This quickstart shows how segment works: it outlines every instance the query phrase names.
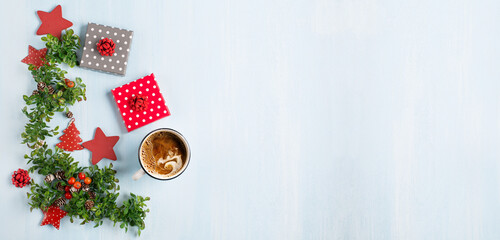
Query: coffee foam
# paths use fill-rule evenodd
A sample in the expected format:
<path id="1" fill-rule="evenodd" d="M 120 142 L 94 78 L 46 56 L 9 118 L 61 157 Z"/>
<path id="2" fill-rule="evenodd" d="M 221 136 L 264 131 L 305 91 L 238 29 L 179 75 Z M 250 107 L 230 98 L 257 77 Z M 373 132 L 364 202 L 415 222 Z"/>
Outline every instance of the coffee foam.
<path id="1" fill-rule="evenodd" d="M 145 170 L 151 175 L 157 178 L 164 179 L 170 178 L 178 174 L 183 169 L 186 162 L 186 150 L 185 146 L 179 138 L 179 137 L 171 133 L 159 131 L 152 134 L 145 139 L 141 146 L 141 152 L 140 154 L 141 162 Z"/>

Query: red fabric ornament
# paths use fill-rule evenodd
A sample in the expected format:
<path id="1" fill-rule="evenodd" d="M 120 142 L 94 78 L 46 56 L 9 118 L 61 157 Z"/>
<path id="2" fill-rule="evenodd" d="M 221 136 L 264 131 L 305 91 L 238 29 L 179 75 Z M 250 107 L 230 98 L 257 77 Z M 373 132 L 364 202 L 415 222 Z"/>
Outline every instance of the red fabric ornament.
<path id="1" fill-rule="evenodd" d="M 102 56 L 112 56 L 115 51 L 115 44 L 112 39 L 106 38 L 102 39 L 97 43 L 97 48 L 99 52 Z"/>
<path id="2" fill-rule="evenodd" d="M 44 213 L 44 217 L 42 221 L 41 226 L 43 226 L 49 224 L 53 225 L 55 228 L 59 230 L 60 224 L 60 220 L 67 215 L 67 212 L 64 211 L 59 208 L 54 206 L 50 206 L 47 210 L 46 212 L 42 211 Z"/>
<path id="3" fill-rule="evenodd" d="M 101 159 L 106 158 L 112 160 L 118 160 L 113 149 L 114 146 L 120 138 L 117 136 L 109 136 L 111 137 L 106 136 L 99 126 L 95 131 L 95 135 L 93 140 L 82 143 L 83 146 L 92 152 L 92 164 L 97 164 Z"/>
<path id="4" fill-rule="evenodd" d="M 147 110 L 149 104 L 148 97 L 140 94 L 136 95 L 132 95 L 134 96 L 131 98 L 129 103 L 132 110 L 137 111 L 142 111 Z"/>
<path id="5" fill-rule="evenodd" d="M 31 64 L 37 67 L 35 68 L 37 69 L 42 66 L 45 62 L 46 52 L 47 52 L 47 48 L 45 48 L 38 50 L 33 47 L 30 44 L 29 47 L 28 56 L 25 57 L 21 62 L 28 64 Z"/>
<path id="6" fill-rule="evenodd" d="M 58 38 L 61 36 L 61 31 L 70 27 L 74 24 L 67 20 L 62 17 L 62 9 L 60 5 L 56 6 L 51 12 L 37 11 L 37 13 L 42 23 L 38 29 L 36 34 L 41 35 L 50 34 Z"/>
<path id="7" fill-rule="evenodd" d="M 72 119 L 68 127 L 64 130 L 63 131 L 64 134 L 60 137 L 58 138 L 62 141 L 56 145 L 58 147 L 62 149 L 67 151 L 82 150 L 83 148 L 79 143 L 83 141 L 79 136 L 80 133 L 76 127 L 74 123 L 74 119 Z"/>
<path id="8" fill-rule="evenodd" d="M 21 188 L 29 184 L 31 179 L 29 175 L 28 171 L 27 171 L 23 169 L 18 169 L 16 172 L 15 170 L 12 176 L 12 182 L 16 187 Z"/>

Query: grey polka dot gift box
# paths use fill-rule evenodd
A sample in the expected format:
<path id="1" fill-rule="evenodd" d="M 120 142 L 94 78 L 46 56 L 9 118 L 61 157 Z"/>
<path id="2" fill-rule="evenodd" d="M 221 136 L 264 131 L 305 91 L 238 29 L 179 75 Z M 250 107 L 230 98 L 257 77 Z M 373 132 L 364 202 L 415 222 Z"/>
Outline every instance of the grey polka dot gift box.
<path id="1" fill-rule="evenodd" d="M 126 72 L 129 53 L 133 35 L 133 31 L 92 23 L 88 23 L 84 46 L 80 62 L 80 67 L 96 70 L 124 76 Z M 112 56 L 102 55 L 99 51 L 98 43 L 105 38 L 110 39 L 114 42 L 114 53 L 110 55 Z"/>

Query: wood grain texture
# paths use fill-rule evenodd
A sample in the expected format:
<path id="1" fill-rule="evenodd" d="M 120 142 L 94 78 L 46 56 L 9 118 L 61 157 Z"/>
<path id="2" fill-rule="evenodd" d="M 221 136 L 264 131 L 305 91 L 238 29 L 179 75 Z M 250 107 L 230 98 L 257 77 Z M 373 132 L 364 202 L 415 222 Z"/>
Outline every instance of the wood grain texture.
<path id="1" fill-rule="evenodd" d="M 77 68 L 69 70 L 71 77 L 81 76 L 88 85 L 88 101 L 75 106 L 73 110 L 82 139 L 89 140 L 97 126 L 110 135 L 120 135 L 120 140 L 115 147 L 122 195 L 132 192 L 152 197 L 142 239 L 500 239 L 499 163 L 500 149 L 499 89 L 500 69 L 497 65 L 500 56 L 499 31 L 500 2 L 491 0 L 422 0 L 286 0 L 278 1 L 202 0 L 166 1 L 97 0 L 79 1 L 62 0 L 63 16 L 72 21 L 76 32 L 83 36 L 88 21 L 133 30 L 134 36 L 126 77 L 120 77 Z M 40 227 L 42 212 L 30 213 L 24 189 L 15 189 L 8 181 L 13 170 L 27 167 L 22 156 L 29 150 L 18 142 L 26 120 L 21 113 L 23 94 L 29 94 L 35 86 L 21 59 L 27 54 L 28 44 L 40 49 L 43 45 L 35 33 L 39 23 L 35 10 L 52 10 L 57 3 L 49 1 L 3 1 L 0 10 L 1 41 L 0 48 L 0 120 L 2 167 L 0 229 L 5 239 L 133 239 L 135 234 L 123 232 L 108 222 L 98 229 L 62 221 L 60 232 L 48 226 Z M 184 134 L 192 147 L 192 160 L 185 173 L 174 181 L 160 182 L 147 177 L 135 182 L 130 177 L 138 169 L 137 146 L 147 133 L 161 127 L 172 127 Z M 110 93 L 111 89 L 151 73 L 155 74 L 172 116 L 127 134 Z M 90 164 L 88 150 L 72 154 L 83 164 Z M 67 120 L 61 115 L 53 124 L 65 125 Z"/>

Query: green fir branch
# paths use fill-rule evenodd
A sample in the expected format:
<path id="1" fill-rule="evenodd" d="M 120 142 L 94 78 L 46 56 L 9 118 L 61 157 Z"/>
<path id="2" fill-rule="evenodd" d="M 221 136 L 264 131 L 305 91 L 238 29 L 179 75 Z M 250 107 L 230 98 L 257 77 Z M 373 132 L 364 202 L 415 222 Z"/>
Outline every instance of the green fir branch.
<path id="1" fill-rule="evenodd" d="M 80 78 L 75 78 L 73 87 L 68 87 L 65 81 L 67 72 L 59 68 L 58 64 L 64 63 L 71 67 L 77 65 L 76 52 L 80 47 L 80 38 L 70 29 L 62 35 L 61 40 L 49 34 L 41 39 L 46 42 L 47 52 L 45 65 L 39 67 L 32 65 L 28 67 L 36 83 L 42 83 L 53 88 L 53 92 L 46 87 L 29 96 L 24 94 L 23 98 L 26 104 L 22 111 L 28 119 L 25 130 L 21 135 L 23 144 L 27 144 L 32 149 L 31 153 L 24 156 L 30 165 L 29 172 L 35 172 L 44 176 L 64 170 L 66 179 L 83 172 L 93 180 L 90 186 L 90 191 L 95 193 L 94 205 L 89 211 L 85 207 L 85 202 L 90 199 L 89 192 L 80 191 L 72 193 L 72 197 L 63 208 L 67 212 L 71 222 L 75 219 L 82 220 L 81 224 L 93 222 L 95 227 L 102 225 L 105 218 L 109 219 L 127 231 L 129 227 L 136 227 L 139 235 L 145 227 L 144 219 L 149 211 L 145 203 L 149 198 L 135 195 L 131 193 L 128 199 L 118 206 L 116 201 L 120 190 L 116 176 L 116 170 L 112 169 L 112 164 L 101 169 L 97 165 L 86 167 L 81 167 L 70 154 L 65 152 L 57 147 L 51 150 L 45 142 L 48 137 L 53 137 L 59 134 L 59 127 L 51 128 L 47 125 L 57 112 L 69 111 L 69 107 L 73 105 L 78 101 L 86 100 L 86 86 Z M 37 209 L 46 210 L 57 199 L 63 197 L 65 192 L 57 189 L 57 184 L 64 186 L 68 185 L 66 181 L 56 179 L 50 183 L 44 181 L 39 185 L 32 180 L 30 190 L 27 194 L 29 200 L 30 210 Z"/>

